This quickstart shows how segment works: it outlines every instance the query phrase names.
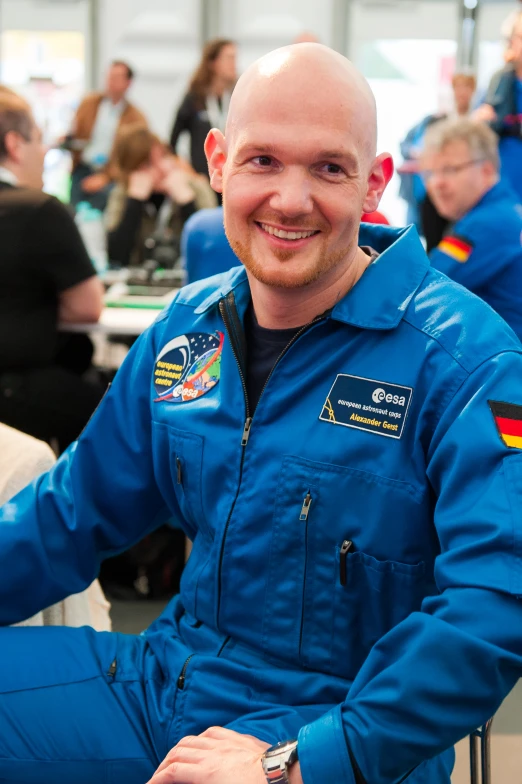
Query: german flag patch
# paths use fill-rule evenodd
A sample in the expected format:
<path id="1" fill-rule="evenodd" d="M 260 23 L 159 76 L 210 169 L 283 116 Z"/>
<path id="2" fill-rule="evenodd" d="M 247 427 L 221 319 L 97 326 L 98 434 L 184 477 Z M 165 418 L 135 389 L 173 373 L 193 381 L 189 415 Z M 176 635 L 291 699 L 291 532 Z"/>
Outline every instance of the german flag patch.
<path id="1" fill-rule="evenodd" d="M 444 253 L 460 263 L 464 263 L 467 261 L 473 250 L 473 244 L 468 240 L 456 235 L 446 235 L 441 241 L 438 246 L 438 250 Z"/>
<path id="2" fill-rule="evenodd" d="M 500 436 L 504 444 L 509 447 L 522 449 L 522 406 L 514 404 L 489 400 L 488 403 L 492 412 Z"/>

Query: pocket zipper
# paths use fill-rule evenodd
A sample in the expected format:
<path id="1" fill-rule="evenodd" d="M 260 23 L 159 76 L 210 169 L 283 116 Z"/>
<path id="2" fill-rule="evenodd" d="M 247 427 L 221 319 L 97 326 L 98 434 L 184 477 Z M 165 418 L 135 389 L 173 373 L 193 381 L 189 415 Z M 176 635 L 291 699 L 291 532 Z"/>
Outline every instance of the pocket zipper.
<path id="1" fill-rule="evenodd" d="M 182 463 L 179 457 L 176 457 L 176 464 L 177 478 L 177 482 L 178 486 L 183 484 L 182 479 Z"/>
<path id="2" fill-rule="evenodd" d="M 309 490 L 303 501 L 299 517 L 299 521 L 307 522 L 310 508 L 312 501 L 312 497 Z"/>
<path id="3" fill-rule="evenodd" d="M 353 547 L 353 542 L 350 540 L 344 540 L 341 546 L 340 551 L 340 582 L 341 586 L 345 586 L 347 582 L 347 556 Z"/>

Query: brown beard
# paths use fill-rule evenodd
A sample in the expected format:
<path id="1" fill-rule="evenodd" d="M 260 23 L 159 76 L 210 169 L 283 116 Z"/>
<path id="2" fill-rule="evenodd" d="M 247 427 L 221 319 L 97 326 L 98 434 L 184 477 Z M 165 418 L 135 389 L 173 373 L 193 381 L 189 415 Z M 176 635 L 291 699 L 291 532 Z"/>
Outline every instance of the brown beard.
<path id="1" fill-rule="evenodd" d="M 262 263 L 257 261 L 248 247 L 239 241 L 232 238 L 227 234 L 229 242 L 234 252 L 242 262 L 247 270 L 261 283 L 279 288 L 292 289 L 309 285 L 317 280 L 340 263 L 349 255 L 350 247 L 342 249 L 330 254 L 321 253 L 316 264 L 305 274 L 301 274 L 293 279 L 283 272 L 280 276 L 267 275 Z M 287 250 L 273 250 L 272 253 L 282 262 L 288 261 L 300 251 Z"/>

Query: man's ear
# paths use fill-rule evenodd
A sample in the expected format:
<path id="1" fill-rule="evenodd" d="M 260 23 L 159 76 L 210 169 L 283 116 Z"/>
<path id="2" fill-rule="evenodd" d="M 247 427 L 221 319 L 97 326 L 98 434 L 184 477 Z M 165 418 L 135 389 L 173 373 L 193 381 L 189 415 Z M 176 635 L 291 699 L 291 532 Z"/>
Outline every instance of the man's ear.
<path id="1" fill-rule="evenodd" d="M 218 193 L 222 193 L 223 171 L 224 164 L 226 160 L 226 143 L 225 138 L 219 129 L 211 129 L 206 138 L 204 147 L 209 169 L 211 187 Z"/>
<path id="2" fill-rule="evenodd" d="M 7 153 L 7 157 L 17 164 L 19 164 L 20 160 L 22 141 L 20 135 L 14 131 L 8 131 L 4 138 L 4 146 Z"/>
<path id="3" fill-rule="evenodd" d="M 363 206 L 363 213 L 369 213 L 374 212 L 378 207 L 382 195 L 394 172 L 394 166 L 392 156 L 388 153 L 382 153 L 373 161 L 368 180 L 368 184 L 366 196 Z"/>

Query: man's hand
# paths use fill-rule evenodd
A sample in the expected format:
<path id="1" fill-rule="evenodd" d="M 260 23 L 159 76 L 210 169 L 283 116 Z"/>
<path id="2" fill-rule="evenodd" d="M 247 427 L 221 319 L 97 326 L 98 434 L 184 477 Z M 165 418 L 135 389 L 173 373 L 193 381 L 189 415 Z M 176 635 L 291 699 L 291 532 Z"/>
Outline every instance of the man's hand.
<path id="1" fill-rule="evenodd" d="M 261 756 L 270 744 L 265 743 L 249 735 L 245 735 L 219 727 L 212 727 L 199 736 L 186 736 L 169 753 L 148 784 L 229 784 L 236 782 L 243 784 L 267 784 L 261 763 Z M 295 764 L 290 779 L 292 784 L 302 784 L 302 780 Z"/>
<path id="2" fill-rule="evenodd" d="M 100 172 L 87 176 L 81 180 L 81 187 L 84 192 L 89 193 L 95 193 L 101 191 L 110 181 L 109 177 L 104 173 Z"/>

